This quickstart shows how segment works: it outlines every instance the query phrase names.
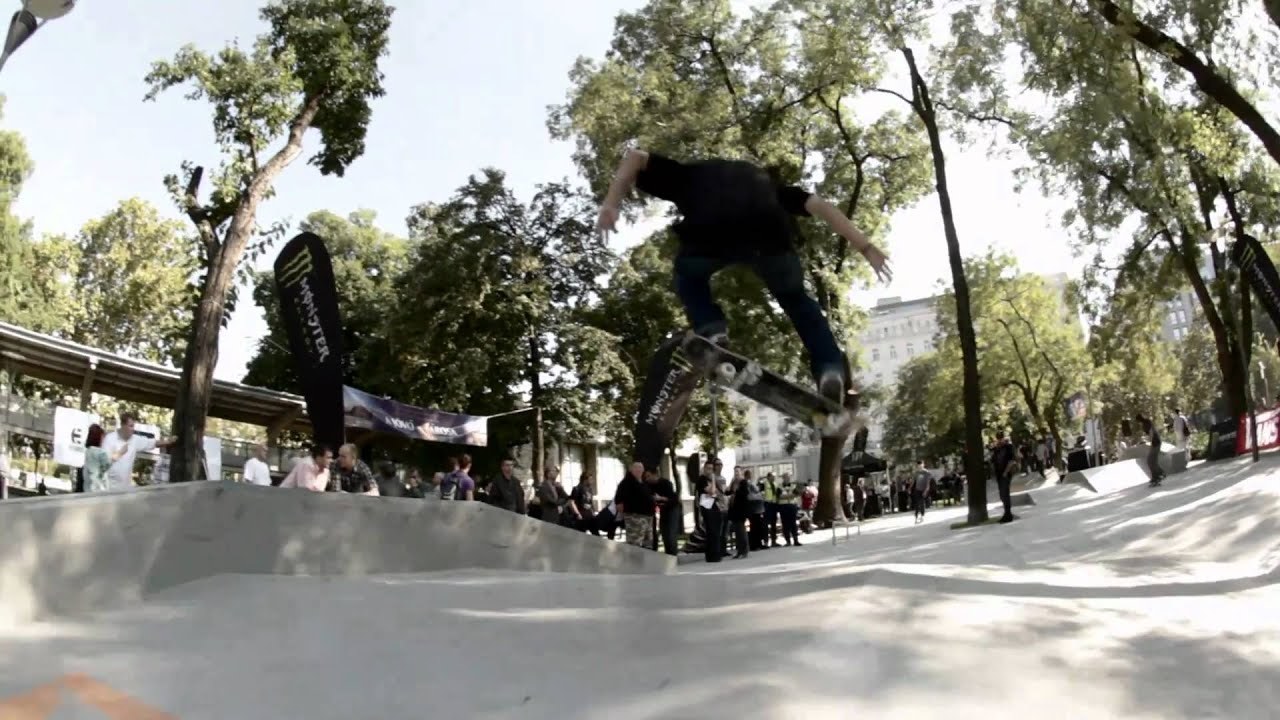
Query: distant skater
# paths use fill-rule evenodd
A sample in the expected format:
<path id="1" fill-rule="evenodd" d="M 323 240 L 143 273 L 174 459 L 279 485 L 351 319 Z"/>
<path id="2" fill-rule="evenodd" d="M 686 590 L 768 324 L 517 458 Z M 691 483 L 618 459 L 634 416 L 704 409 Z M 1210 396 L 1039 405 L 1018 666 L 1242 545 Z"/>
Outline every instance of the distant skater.
<path id="1" fill-rule="evenodd" d="M 1165 476 L 1159 464 L 1159 457 L 1162 441 L 1155 423 L 1140 413 L 1135 413 L 1134 419 L 1143 430 L 1150 444 L 1150 449 L 1147 455 L 1147 463 L 1150 476 L 1150 485 L 1154 487 L 1161 484 Z"/>

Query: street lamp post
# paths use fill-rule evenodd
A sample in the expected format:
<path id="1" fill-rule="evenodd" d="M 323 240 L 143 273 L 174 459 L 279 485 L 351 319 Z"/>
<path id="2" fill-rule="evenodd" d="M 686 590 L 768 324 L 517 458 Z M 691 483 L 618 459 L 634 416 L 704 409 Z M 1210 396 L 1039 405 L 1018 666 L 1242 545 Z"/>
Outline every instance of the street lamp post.
<path id="1" fill-rule="evenodd" d="M 3 52 L 0 56 L 0 71 L 4 66 L 11 55 L 31 37 L 38 29 L 51 20 L 65 16 L 75 8 L 77 0 L 42 0 L 38 3 L 31 0 L 23 0 L 22 9 L 14 13 L 6 37 Z"/>

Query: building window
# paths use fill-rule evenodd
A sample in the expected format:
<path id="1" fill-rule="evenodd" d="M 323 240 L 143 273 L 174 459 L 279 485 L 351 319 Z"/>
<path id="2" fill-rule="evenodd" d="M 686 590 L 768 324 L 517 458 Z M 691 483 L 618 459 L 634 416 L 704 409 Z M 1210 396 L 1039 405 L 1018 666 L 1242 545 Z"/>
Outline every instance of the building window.
<path id="1" fill-rule="evenodd" d="M 897 358 L 896 346 L 890 344 L 889 349 L 889 358 L 892 360 Z"/>
<path id="2" fill-rule="evenodd" d="M 880 358 L 879 348 L 873 348 L 871 352 L 871 358 L 873 362 L 879 362 Z"/>
<path id="3" fill-rule="evenodd" d="M 914 344 L 909 342 L 906 346 L 906 349 L 908 357 L 914 357 L 915 352 L 914 348 Z"/>

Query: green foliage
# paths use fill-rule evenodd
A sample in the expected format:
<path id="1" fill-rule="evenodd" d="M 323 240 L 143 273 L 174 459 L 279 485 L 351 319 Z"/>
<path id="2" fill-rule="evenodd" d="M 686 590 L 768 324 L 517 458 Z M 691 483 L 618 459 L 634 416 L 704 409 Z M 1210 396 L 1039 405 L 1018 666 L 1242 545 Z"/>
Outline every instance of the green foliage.
<path id="1" fill-rule="evenodd" d="M 151 361 L 172 365 L 182 358 L 197 290 L 191 284 L 198 269 L 190 241 L 179 222 L 162 218 L 154 207 L 138 198 L 123 201 L 106 215 L 88 222 L 73 239 L 51 238 L 37 245 L 37 254 L 45 256 L 50 267 L 62 267 L 71 302 L 66 307 L 67 318 L 64 336 L 77 342 Z"/>
<path id="2" fill-rule="evenodd" d="M 1196 292 L 1215 342 L 1217 363 L 1235 412 L 1244 407 L 1241 359 L 1248 347 L 1238 339 L 1235 288 L 1229 276 L 1214 279 L 1201 270 L 1209 261 L 1203 241 L 1220 228 L 1241 236 L 1274 226 L 1280 211 L 1280 172 L 1249 138 L 1235 118 L 1213 95 L 1187 93 L 1186 79 L 1169 54 L 1140 53 L 1128 32 L 1083 6 L 1002 2 L 993 6 L 991 26 L 1022 51 L 1024 84 L 1045 108 L 1038 121 L 1023 126 L 1020 137 L 1036 164 L 1029 172 L 1051 193 L 1078 197 L 1078 203 L 1064 219 L 1081 249 L 1099 258 L 1086 276 L 1091 315 L 1124 316 L 1136 305 L 1160 302 L 1187 285 Z M 1212 50 L 1216 58 L 1246 58 L 1251 36 L 1209 2 L 1169 5 L 1170 22 L 1181 16 L 1189 43 Z M 1114 239 L 1128 242 L 1118 266 L 1107 265 L 1104 252 Z"/>
<path id="3" fill-rule="evenodd" d="M 621 149 L 633 139 L 643 147 L 679 158 L 715 156 L 746 159 L 778 169 L 786 180 L 807 185 L 840 205 L 868 233 L 883 234 L 894 211 L 912 204 L 929 189 L 929 169 L 921 138 L 908 120 L 894 113 L 866 122 L 853 114 L 853 100 L 876 81 L 884 67 L 867 45 L 864 30 L 844 35 L 821 23 L 800 22 L 814 9 L 811 3 L 778 3 L 742 17 L 725 1 L 690 4 L 669 0 L 655 0 L 638 11 L 619 15 L 611 48 L 602 60 L 579 59 L 570 74 L 571 88 L 567 102 L 551 109 L 549 125 L 554 137 L 576 142 L 575 161 L 594 190 L 603 193 Z M 852 262 L 844 242 L 830 242 L 825 229 L 805 220 L 802 254 L 813 290 L 830 317 L 838 338 L 850 344 L 863 317 L 842 302 L 852 282 L 869 277 L 864 268 Z M 749 278 L 731 275 L 721 282 L 721 295 L 748 294 L 756 311 L 747 324 L 735 324 L 732 331 L 777 337 L 788 333 L 785 317 L 755 300 L 758 289 Z M 773 341 L 749 345 L 775 354 L 765 359 L 785 372 L 804 372 L 799 343 Z"/>
<path id="4" fill-rule="evenodd" d="M 364 150 L 371 110 L 370 102 L 384 94 L 379 60 L 386 54 L 392 9 L 382 0 L 273 0 L 259 12 L 269 28 L 246 50 L 234 43 L 212 55 L 187 46 L 168 61 L 155 62 L 146 78 L 149 100 L 176 86 L 189 86 L 186 98 L 209 103 L 214 137 L 223 159 L 212 175 L 213 189 L 207 202 L 199 199 L 203 169 L 186 161 L 179 173 L 165 178 L 166 187 L 196 229 L 203 275 L 199 279 L 200 295 L 183 364 L 183 379 L 175 406 L 174 429 L 178 439 L 173 458 L 175 482 L 192 479 L 199 473 L 199 440 L 205 425 L 220 330 L 234 308 L 236 281 L 246 250 L 254 258 L 286 229 L 283 223 L 263 231 L 256 225 L 259 203 L 272 196 L 278 175 L 301 155 L 307 130 L 320 130 L 321 145 L 309 160 L 325 175 L 340 175 Z"/>
<path id="5" fill-rule="evenodd" d="M 342 314 L 345 382 L 374 394 L 401 397 L 399 360 L 394 354 L 388 322 L 395 309 L 401 306 L 409 258 L 408 241 L 376 228 L 374 212 L 358 211 L 344 218 L 326 210 L 309 214 L 299 226 L 300 231 L 311 232 L 323 238 L 333 261 L 336 293 Z M 247 367 L 244 383 L 297 393 L 302 391 L 286 331 L 281 321 L 274 277 L 270 271 L 256 273 L 253 294 L 254 302 L 263 310 L 268 330 Z"/>
<path id="6" fill-rule="evenodd" d="M 1089 375 L 1090 363 L 1074 303 L 1066 292 L 1040 276 L 1020 273 L 1012 258 L 995 253 L 965 260 L 983 384 L 983 427 L 1006 430 L 1018 441 L 1028 440 L 1047 432 L 1061 440 L 1065 398 L 1084 388 L 1076 384 Z M 961 399 L 962 369 L 953 295 L 949 291 L 938 300 L 938 333 L 935 352 L 916 358 L 903 368 L 895 393 L 886 410 L 884 447 L 896 461 L 906 462 L 918 457 L 938 457 L 963 453 L 965 421 Z"/>
<path id="7" fill-rule="evenodd" d="M 599 296 L 600 280 L 612 271 L 616 259 L 593 228 L 594 207 L 590 199 L 563 183 L 541 184 L 528 204 L 521 203 L 506 185 L 504 173 L 488 168 L 479 176 L 473 176 L 445 203 L 419 205 L 410 214 L 409 224 L 414 243 L 399 312 L 390 325 L 401 366 L 400 391 L 440 408 L 482 414 L 506 412 L 526 402 L 543 408 L 544 421 L 552 434 L 567 440 L 594 440 L 609 420 L 610 405 L 602 400 L 601 385 L 628 370 L 614 349 L 614 337 L 584 321 L 583 314 Z"/>
<path id="8" fill-rule="evenodd" d="M 34 165 L 21 134 L 10 130 L 0 130 L 0 321 L 18 324 L 35 330 L 48 331 L 57 328 L 56 308 L 45 303 L 41 293 L 41 276 L 35 272 L 38 266 L 31 240 L 31 224 L 13 214 L 13 208 L 25 182 L 31 175 Z M 0 95 L 0 111 L 3 107 L 3 97 Z"/>

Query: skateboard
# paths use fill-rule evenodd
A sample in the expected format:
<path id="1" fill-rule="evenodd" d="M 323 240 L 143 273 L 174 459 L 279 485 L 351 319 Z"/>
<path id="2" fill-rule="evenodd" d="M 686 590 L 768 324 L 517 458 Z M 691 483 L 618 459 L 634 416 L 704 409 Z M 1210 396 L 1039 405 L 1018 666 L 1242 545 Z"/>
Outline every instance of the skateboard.
<path id="1" fill-rule="evenodd" d="M 732 390 L 805 424 L 827 437 L 842 436 L 857 431 L 866 425 L 866 420 L 853 409 L 844 408 L 818 393 L 815 389 L 798 384 L 762 366 L 758 362 L 716 345 L 706 338 L 691 332 L 686 335 L 684 346 L 686 352 L 704 374 L 716 385 Z"/>

